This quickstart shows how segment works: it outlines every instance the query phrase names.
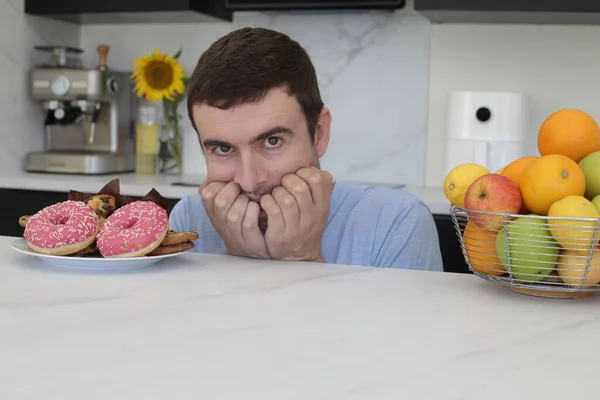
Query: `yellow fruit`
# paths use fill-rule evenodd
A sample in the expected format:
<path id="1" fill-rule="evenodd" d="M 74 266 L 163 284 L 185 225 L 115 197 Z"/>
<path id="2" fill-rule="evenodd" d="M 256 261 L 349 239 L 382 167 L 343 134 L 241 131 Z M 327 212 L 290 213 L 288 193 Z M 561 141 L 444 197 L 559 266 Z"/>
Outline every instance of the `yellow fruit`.
<path id="1" fill-rule="evenodd" d="M 588 264 L 589 251 L 580 251 L 562 250 L 556 269 L 558 274 L 562 281 L 568 285 L 577 286 L 583 283 L 585 288 L 600 283 L 600 250 L 595 250 L 591 259 L 586 276 L 586 268 Z M 585 283 L 583 280 L 585 275 Z"/>
<path id="2" fill-rule="evenodd" d="M 470 185 L 478 178 L 491 172 L 488 169 L 480 165 L 472 163 L 466 163 L 453 168 L 447 175 L 444 182 L 444 194 L 451 204 L 460 208 L 464 208 L 464 200 L 465 194 Z"/>
<path id="3" fill-rule="evenodd" d="M 548 212 L 548 224 L 551 234 L 561 247 L 567 250 L 571 250 L 590 251 L 592 247 L 596 245 L 600 237 L 595 231 L 599 224 L 600 214 L 594 205 L 583 196 L 575 195 L 568 195 L 552 204 Z M 553 217 L 564 218 L 590 218 L 590 220 L 556 219 Z"/>

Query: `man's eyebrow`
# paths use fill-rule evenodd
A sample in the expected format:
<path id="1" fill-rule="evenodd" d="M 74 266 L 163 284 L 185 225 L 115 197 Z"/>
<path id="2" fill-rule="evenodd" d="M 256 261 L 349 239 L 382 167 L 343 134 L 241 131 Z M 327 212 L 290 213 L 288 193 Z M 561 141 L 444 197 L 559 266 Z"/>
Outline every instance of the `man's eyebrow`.
<path id="1" fill-rule="evenodd" d="M 284 134 L 291 135 L 294 133 L 292 129 L 285 127 L 281 126 L 277 126 L 275 127 L 270 129 L 256 136 L 252 139 L 251 143 L 256 143 L 265 140 L 271 136 L 278 134 Z"/>
<path id="2" fill-rule="evenodd" d="M 255 143 L 266 140 L 268 138 L 276 134 L 286 134 L 290 135 L 293 134 L 293 130 L 289 128 L 281 126 L 277 126 L 266 131 L 261 133 L 253 138 L 250 143 Z M 225 141 L 214 139 L 207 139 L 202 142 L 204 147 L 204 148 L 215 147 L 227 147 L 232 148 L 233 146 L 229 143 Z"/>
<path id="3" fill-rule="evenodd" d="M 227 142 L 219 140 L 211 139 L 207 139 L 202 142 L 204 148 L 215 147 L 233 147 L 232 145 Z"/>

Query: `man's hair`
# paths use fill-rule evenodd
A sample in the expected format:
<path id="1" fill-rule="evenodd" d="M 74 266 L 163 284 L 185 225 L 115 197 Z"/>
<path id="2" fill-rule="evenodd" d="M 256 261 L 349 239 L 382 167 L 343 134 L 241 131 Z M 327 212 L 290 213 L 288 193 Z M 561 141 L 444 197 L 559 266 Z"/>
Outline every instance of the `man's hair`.
<path id="1" fill-rule="evenodd" d="M 232 32 L 214 42 L 201 56 L 191 76 L 187 96 L 187 104 L 189 117 L 195 130 L 200 134 L 193 119 L 193 106 L 204 103 L 210 106 L 225 109 L 238 105 L 262 100 L 271 89 L 279 87 L 285 88 L 289 94 L 295 96 L 305 116 L 311 141 L 314 139 L 316 125 L 323 106 L 315 70 L 309 56 L 299 43 L 282 33 L 262 28 L 243 28 Z"/>

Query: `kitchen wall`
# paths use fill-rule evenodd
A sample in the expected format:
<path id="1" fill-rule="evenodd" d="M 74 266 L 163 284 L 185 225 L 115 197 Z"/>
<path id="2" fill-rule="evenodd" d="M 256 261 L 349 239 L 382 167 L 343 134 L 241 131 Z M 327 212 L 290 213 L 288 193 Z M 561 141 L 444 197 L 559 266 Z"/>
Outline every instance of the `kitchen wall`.
<path id="1" fill-rule="evenodd" d="M 2 143 L 0 147 L 0 170 L 4 173 L 21 171 L 25 154 L 30 151 L 41 150 L 43 146 L 43 121 L 44 115 L 40 107 L 31 100 L 27 93 L 27 74 L 33 59 L 33 47 L 37 45 L 65 45 L 78 46 L 79 42 L 80 30 L 78 26 L 25 15 L 23 11 L 24 7 L 24 0 L 1 0 L 0 5 L 0 85 L 2 96 L 2 102 L 0 108 L 0 136 Z"/>
<path id="2" fill-rule="evenodd" d="M 264 26 L 285 32 L 305 46 L 315 64 L 323 97 L 333 116 L 331 141 L 326 155 L 322 160 L 322 166 L 330 170 L 337 178 L 391 183 L 422 184 L 425 176 L 427 103 L 429 63 L 430 23 L 409 8 L 396 13 L 374 12 L 324 14 L 305 14 L 287 13 L 265 14 L 246 13 L 237 15 L 233 23 L 152 25 L 107 25 L 83 26 L 81 34 L 81 47 L 87 51 L 86 59 L 93 64 L 97 59 L 93 50 L 100 43 L 110 44 L 109 63 L 112 68 L 131 69 L 134 58 L 157 48 L 172 52 L 183 46 L 182 63 L 188 72 L 192 70 L 199 56 L 214 40 L 232 30 L 244 26 Z M 185 173 L 204 172 L 204 162 L 193 130 L 188 126 L 186 136 Z"/>
<path id="3" fill-rule="evenodd" d="M 23 15 L 23 0 L 0 0 L 0 77 L 4 98 L 0 112 L 3 123 L 1 130 L 0 167 L 3 172 L 20 170 L 26 152 L 41 149 L 43 144 L 43 111 L 28 98 L 26 78 L 35 45 L 74 45 L 85 49 L 84 59 L 92 66 L 96 63 L 95 47 L 102 42 L 110 45 L 109 62 L 112 68 L 130 69 L 134 58 L 156 48 L 173 52 L 183 45 L 182 63 L 190 72 L 201 53 L 215 40 L 233 29 L 244 26 L 266 26 L 286 32 L 306 47 L 316 65 L 324 98 L 333 113 L 332 141 L 322 164 L 340 178 L 437 186 L 442 185 L 447 94 L 454 90 L 522 91 L 531 97 L 533 108 L 529 153 L 536 154 L 535 137 L 539 124 L 551 112 L 564 107 L 582 108 L 600 120 L 600 108 L 596 95 L 600 90 L 598 67 L 600 63 L 600 27 L 590 26 L 516 25 L 431 25 L 411 8 L 410 1 L 407 8 L 395 13 L 377 12 L 321 14 L 284 13 L 274 14 L 238 14 L 233 23 L 148 25 L 104 25 L 80 26 Z M 194 133 L 188 125 L 185 167 L 187 173 L 203 173 L 204 164 Z"/>
<path id="4" fill-rule="evenodd" d="M 509 91 L 524 93 L 530 97 L 532 108 L 530 135 L 527 139 L 528 154 L 538 154 L 536 142 L 537 130 L 544 119 L 552 112 L 564 108 L 578 108 L 584 110 L 600 121 L 600 26 L 508 25 L 433 25 L 431 32 L 431 72 L 429 86 L 428 140 L 427 151 L 428 165 L 425 183 L 430 186 L 442 186 L 444 177 L 443 169 L 447 95 L 451 91 L 460 90 Z"/>

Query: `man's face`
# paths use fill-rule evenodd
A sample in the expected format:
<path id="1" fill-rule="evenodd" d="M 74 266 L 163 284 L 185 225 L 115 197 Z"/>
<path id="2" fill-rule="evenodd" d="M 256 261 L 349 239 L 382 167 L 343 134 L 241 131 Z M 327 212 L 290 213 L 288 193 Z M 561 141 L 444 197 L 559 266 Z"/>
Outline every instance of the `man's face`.
<path id="1" fill-rule="evenodd" d="M 258 201 L 263 195 L 271 192 L 273 188 L 281 184 L 281 180 L 284 175 L 296 172 L 299 168 L 313 166 L 319 167 L 319 159 L 325 152 L 329 139 L 331 118 L 328 109 L 323 109 L 316 128 L 314 143 L 310 138 L 305 117 L 297 100 L 280 87 L 272 90 L 260 102 L 243 104 L 227 110 L 223 110 L 203 104 L 195 106 L 193 110 L 193 118 L 200 135 L 207 165 L 207 179 L 205 183 L 234 181 L 240 185 L 243 193 L 249 196 L 251 200 Z"/>

